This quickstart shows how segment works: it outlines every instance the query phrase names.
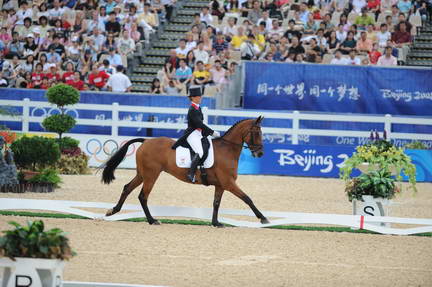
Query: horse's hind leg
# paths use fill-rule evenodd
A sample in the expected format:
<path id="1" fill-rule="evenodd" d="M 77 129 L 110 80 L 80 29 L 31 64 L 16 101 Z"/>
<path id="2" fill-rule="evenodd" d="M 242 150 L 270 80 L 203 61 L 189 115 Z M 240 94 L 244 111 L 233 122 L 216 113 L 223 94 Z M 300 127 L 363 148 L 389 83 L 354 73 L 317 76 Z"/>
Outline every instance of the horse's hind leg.
<path id="1" fill-rule="evenodd" d="M 269 223 L 268 219 L 260 212 L 254 204 L 250 197 L 246 194 L 239 188 L 235 182 L 234 182 L 226 189 L 228 190 L 246 203 L 252 210 L 256 216 L 258 218 L 259 218 L 262 224 L 266 224 Z"/>
<path id="2" fill-rule="evenodd" d="M 106 216 L 110 216 L 120 211 L 126 199 L 131 192 L 138 186 L 143 182 L 142 177 L 137 174 L 129 183 L 124 186 L 119 200 L 117 204 L 111 209 L 107 211 Z"/>
<path id="3" fill-rule="evenodd" d="M 138 197 L 144 212 L 146 216 L 147 220 L 150 225 L 158 225 L 160 224 L 158 220 L 154 219 L 151 214 L 147 204 L 148 198 L 157 179 L 159 177 L 160 171 L 158 172 L 150 172 L 152 173 L 146 172 L 145 174 L 144 183 L 141 191 Z"/>

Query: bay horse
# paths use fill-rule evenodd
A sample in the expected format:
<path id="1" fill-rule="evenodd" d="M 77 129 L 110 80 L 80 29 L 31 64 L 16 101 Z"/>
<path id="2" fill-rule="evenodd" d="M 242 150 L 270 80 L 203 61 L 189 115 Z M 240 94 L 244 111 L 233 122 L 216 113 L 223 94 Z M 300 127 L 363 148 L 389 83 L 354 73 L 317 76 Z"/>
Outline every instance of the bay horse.
<path id="1" fill-rule="evenodd" d="M 257 208 L 248 195 L 244 193 L 236 183 L 239 158 L 245 143 L 254 157 L 260 157 L 264 155 L 262 140 L 261 123 L 264 118 L 260 116 L 256 119 L 248 119 L 237 122 L 221 137 L 213 140 L 214 156 L 214 165 L 207 170 L 207 175 L 208 184 L 215 186 L 212 220 L 212 226 L 219 227 L 223 226 L 218 220 L 218 212 L 223 193 L 227 190 L 245 202 L 260 220 L 262 224 L 270 223 L 267 219 Z M 113 208 L 107 211 L 106 216 L 112 215 L 120 211 L 128 195 L 137 187 L 143 183 L 141 191 L 138 197 L 149 224 L 161 224 L 152 217 L 147 204 L 148 198 L 157 179 L 162 171 L 167 172 L 182 181 L 190 183 L 187 178 L 187 168 L 180 168 L 176 166 L 176 151 L 171 148 L 174 143 L 172 139 L 165 137 L 149 139 L 138 138 L 128 141 L 103 165 L 102 182 L 109 185 L 115 178 L 114 171 L 124 158 L 130 145 L 137 142 L 142 142 L 136 153 L 137 174 L 129 183 L 125 185 L 118 202 Z M 200 176 L 196 176 L 196 184 L 202 184 Z"/>

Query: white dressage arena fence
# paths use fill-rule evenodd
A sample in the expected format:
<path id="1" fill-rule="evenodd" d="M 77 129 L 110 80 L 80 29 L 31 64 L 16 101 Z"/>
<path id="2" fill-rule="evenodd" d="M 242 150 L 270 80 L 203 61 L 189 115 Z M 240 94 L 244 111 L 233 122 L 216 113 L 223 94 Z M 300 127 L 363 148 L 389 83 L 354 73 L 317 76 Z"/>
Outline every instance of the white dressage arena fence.
<path id="1" fill-rule="evenodd" d="M 300 121 L 340 122 L 383 123 L 389 139 L 426 140 L 432 140 L 432 135 L 423 133 L 392 133 L 392 125 L 397 124 L 422 125 L 432 125 L 432 118 L 410 117 L 383 115 L 328 114 L 293 111 L 276 112 L 264 111 L 226 110 L 210 109 L 203 107 L 204 121 L 208 122 L 208 116 L 226 116 L 238 118 L 251 118 L 262 116 L 266 118 L 288 120 L 292 120 L 292 128 L 274 127 L 263 127 L 263 134 L 274 134 L 291 135 L 291 144 L 299 144 L 299 136 L 308 136 L 344 137 L 369 138 L 369 131 L 353 130 L 306 129 L 300 127 Z M 116 103 L 110 104 L 77 104 L 70 107 L 67 111 L 75 115 L 78 125 L 111 127 L 111 137 L 119 136 L 119 127 L 127 127 L 182 130 L 186 128 L 186 123 L 153 122 L 142 119 L 142 121 L 133 121 L 129 119 L 123 120 L 118 115 L 123 112 L 178 115 L 187 115 L 187 109 L 179 108 L 151 107 L 120 105 Z M 22 114 L 17 116 L 0 115 L 0 121 L 9 121 L 22 122 L 21 132 L 29 132 L 29 123 L 41 123 L 45 117 L 58 108 L 46 102 L 34 101 L 26 98 L 21 101 L 17 100 L 0 100 L 0 106 L 22 107 Z M 79 117 L 79 110 L 106 111 L 112 114 L 112 119 L 84 119 Z M 218 131 L 227 131 L 231 125 L 212 125 L 212 128 Z M 31 108 L 36 108 L 45 112 L 44 116 L 34 116 Z"/>
<path id="2" fill-rule="evenodd" d="M 218 218 L 220 222 L 238 227 L 255 228 L 259 228 L 283 225 L 304 224 L 318 224 L 342 226 L 367 230 L 383 234 L 402 235 L 406 235 L 432 232 L 432 219 L 388 217 L 353 215 L 321 214 L 317 213 L 305 213 L 283 212 L 266 211 L 262 213 L 271 220 L 269 224 L 262 224 L 257 221 L 254 214 L 248 210 L 221 209 L 219 213 L 222 217 Z M 96 213 L 80 209 L 91 208 L 102 209 L 104 213 L 108 209 L 115 205 L 109 203 L 45 200 L 6 198 L 0 198 L 0 210 L 32 210 L 58 212 L 82 216 L 86 218 L 110 221 L 115 221 L 145 217 L 141 207 L 137 205 L 124 205 L 122 209 L 130 212 L 117 214 L 107 217 L 102 213 Z M 211 221 L 212 215 L 212 209 L 208 208 L 175 207 L 173 206 L 150 206 L 149 208 L 153 216 L 173 218 L 173 217 L 190 218 Z M 375 224 L 380 222 L 385 223 L 392 223 L 414 225 L 418 225 L 418 227 L 399 228 L 392 228 Z M 253 218 L 254 222 L 250 221 L 232 219 L 224 216 L 247 216 Z"/>

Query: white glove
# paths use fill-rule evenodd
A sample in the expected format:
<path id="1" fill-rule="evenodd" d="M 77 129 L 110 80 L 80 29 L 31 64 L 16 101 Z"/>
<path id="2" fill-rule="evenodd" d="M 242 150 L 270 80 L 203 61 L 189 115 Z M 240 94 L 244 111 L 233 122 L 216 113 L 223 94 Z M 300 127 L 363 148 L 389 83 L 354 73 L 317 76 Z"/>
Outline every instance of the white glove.
<path id="1" fill-rule="evenodd" d="M 212 135 L 213 138 L 217 138 L 220 137 L 220 133 L 218 131 L 214 131 Z"/>

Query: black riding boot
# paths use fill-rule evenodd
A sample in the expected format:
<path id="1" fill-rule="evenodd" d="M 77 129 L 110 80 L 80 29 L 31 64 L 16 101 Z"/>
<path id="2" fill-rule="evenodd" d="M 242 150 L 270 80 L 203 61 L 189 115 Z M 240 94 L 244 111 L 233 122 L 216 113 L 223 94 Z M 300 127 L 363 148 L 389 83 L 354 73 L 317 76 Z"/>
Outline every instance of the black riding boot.
<path id="1" fill-rule="evenodd" d="M 195 181 L 195 173 L 199 163 L 201 159 L 200 158 L 198 154 L 195 154 L 192 159 L 191 166 L 188 172 L 187 176 L 190 181 L 190 182 L 194 183 Z"/>

